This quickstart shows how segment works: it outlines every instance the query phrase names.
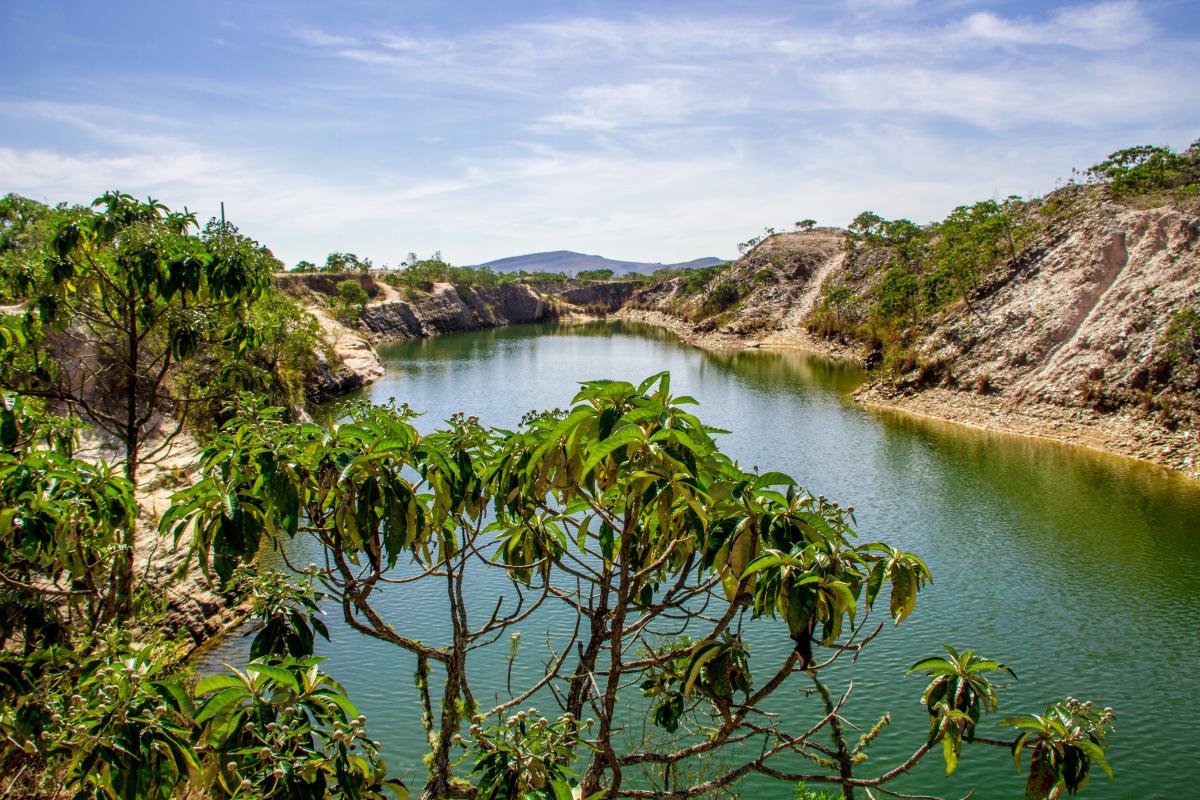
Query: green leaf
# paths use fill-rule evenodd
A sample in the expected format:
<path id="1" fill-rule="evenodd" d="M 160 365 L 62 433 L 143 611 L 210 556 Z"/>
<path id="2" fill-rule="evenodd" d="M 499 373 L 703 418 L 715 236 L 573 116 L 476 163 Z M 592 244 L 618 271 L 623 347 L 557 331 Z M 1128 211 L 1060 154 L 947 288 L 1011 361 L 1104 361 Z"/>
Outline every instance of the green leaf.
<path id="1" fill-rule="evenodd" d="M 285 668 L 261 663 L 252 663 L 246 666 L 246 671 L 251 674 L 261 675 L 296 692 L 301 691 L 295 675 Z"/>
<path id="2" fill-rule="evenodd" d="M 958 762 L 959 749 L 961 745 L 957 726 L 952 726 L 946 732 L 943 737 L 942 744 L 943 755 L 946 766 L 946 776 L 948 777 L 953 774 L 957 766 Z"/>
<path id="3" fill-rule="evenodd" d="M 690 696 L 693 690 L 695 682 L 699 677 L 704 666 L 720 654 L 722 647 L 720 643 L 713 640 L 706 640 L 697 644 L 693 649 L 693 653 L 684 674 L 684 694 Z"/>
<path id="4" fill-rule="evenodd" d="M 195 694 L 200 695 L 207 694 L 216 690 L 226 688 L 239 688 L 246 689 L 245 683 L 238 677 L 233 675 L 212 675 L 201 679 L 197 684 L 195 688 Z"/>
<path id="5" fill-rule="evenodd" d="M 930 657 L 921 660 L 915 663 L 907 670 L 906 674 L 910 674 L 917 671 L 930 671 L 936 674 L 948 674 L 954 671 L 953 666 L 945 659 L 941 657 Z"/>
<path id="6" fill-rule="evenodd" d="M 634 426 L 626 426 L 618 431 L 595 447 L 589 449 L 589 457 L 582 468 L 582 474 L 589 475 L 597 464 L 615 451 L 632 443 L 644 441 L 644 434 L 641 428 Z"/>
<path id="7" fill-rule="evenodd" d="M 243 686 L 233 688 L 227 688 L 208 698 L 197 713 L 194 720 L 198 723 L 203 723 L 219 714 L 231 706 L 245 699 L 253 697 L 252 693 Z"/>

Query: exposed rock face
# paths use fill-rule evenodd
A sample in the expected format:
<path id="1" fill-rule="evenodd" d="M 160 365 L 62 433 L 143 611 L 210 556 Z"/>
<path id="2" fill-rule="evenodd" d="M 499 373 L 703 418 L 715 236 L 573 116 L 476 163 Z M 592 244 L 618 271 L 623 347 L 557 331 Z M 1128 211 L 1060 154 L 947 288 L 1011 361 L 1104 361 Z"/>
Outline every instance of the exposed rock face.
<path id="1" fill-rule="evenodd" d="M 644 285 L 641 281 L 609 281 L 601 283 L 595 283 L 566 289 L 558 294 L 570 304 L 587 309 L 607 313 L 617 312 L 636 291 Z"/>
<path id="2" fill-rule="evenodd" d="M 137 522 L 134 551 L 135 573 L 156 591 L 161 591 L 165 599 L 161 627 L 173 633 L 185 633 L 197 646 L 236 624 L 244 615 L 245 610 L 236 596 L 223 593 L 202 576 L 192 549 L 192 535 L 190 527 L 183 532 L 178 542 L 158 530 L 158 522 L 171 504 L 172 495 L 195 480 L 202 450 L 193 437 L 184 430 L 166 444 L 159 438 L 151 438 L 144 447 L 145 452 L 159 451 L 154 458 L 142 464 L 135 496 L 142 512 Z M 78 456 L 91 461 L 119 464 L 124 456 L 122 447 L 108 436 L 93 429 L 82 431 Z M 176 423 L 169 417 L 160 417 L 153 424 L 159 432 L 173 430 Z"/>
<path id="3" fill-rule="evenodd" d="M 384 368 L 373 346 L 362 334 L 346 327 L 317 307 L 313 306 L 307 309 L 319 321 L 323 334 L 323 346 L 316 351 L 317 371 L 316 379 L 307 389 L 308 398 L 314 402 L 322 402 L 353 391 L 377 380 L 384 375 Z"/>
<path id="4" fill-rule="evenodd" d="M 332 296 L 337 295 L 337 284 L 345 280 L 356 280 L 367 293 L 370 299 L 376 299 L 381 293 L 382 289 L 369 274 L 359 273 L 305 273 L 288 272 L 276 274 L 275 279 L 276 284 L 280 289 L 293 294 L 302 289 L 323 295 Z"/>
<path id="5" fill-rule="evenodd" d="M 676 277 L 646 286 L 634 292 L 620 313 L 626 318 L 650 321 L 662 313 L 691 324 L 691 338 L 703 338 L 706 346 L 764 345 L 800 347 L 829 354 L 856 356 L 855 348 L 814 337 L 804 328 L 804 319 L 815 306 L 824 283 L 830 275 L 841 269 L 845 260 L 843 231 L 825 228 L 807 232 L 776 234 L 736 261 L 699 291 L 688 291 L 686 277 Z M 714 286 L 722 283 L 731 284 L 738 292 L 737 304 L 726 310 L 713 309 L 710 304 Z"/>
<path id="6" fill-rule="evenodd" d="M 968 305 L 960 301 L 923 321 L 912 343 L 922 362 L 939 364 L 939 378 L 932 382 L 878 377 L 860 391 L 859 399 L 987 427 L 1049 437 L 1152 460 L 1200 477 L 1200 363 L 1173 355 L 1166 335 L 1179 309 L 1200 307 L 1200 216 L 1195 208 L 1138 208 L 1112 202 L 1095 193 L 1064 194 L 1071 213 L 1043 216 L 1039 234 L 1018 259 L 997 265 Z M 698 292 L 687 292 L 685 279 L 675 278 L 646 287 L 632 296 L 621 316 L 661 322 L 665 319 L 687 339 L 711 346 L 797 346 L 830 353 L 830 340 L 813 335 L 803 327 L 829 287 L 845 287 L 860 299 L 872 297 L 889 265 L 888 253 L 872 249 L 848 255 L 841 231 L 823 230 L 772 236 Z M 723 281 L 738 287 L 738 305 L 718 313 L 708 304 L 714 287 Z M 865 321 L 868 302 L 862 301 L 846 313 Z"/>
<path id="7" fill-rule="evenodd" d="M 362 322 L 377 342 L 507 325 L 546 321 L 558 318 L 560 310 L 556 302 L 523 283 L 514 281 L 496 286 L 469 288 L 455 286 L 449 283 L 436 283 L 429 293 L 416 293 L 407 299 L 399 299 L 368 305 L 362 316 Z"/>
<path id="8" fill-rule="evenodd" d="M 1100 206 L 1039 241 L 1030 262 L 1019 266 L 1008 281 L 980 303 L 974 314 L 962 309 L 921 341 L 922 352 L 952 359 L 959 382 L 970 385 L 985 377 L 995 392 L 1014 401 L 1034 400 L 1071 406 L 1122 405 L 1137 401 L 1153 382 L 1151 372 L 1162 378 L 1181 366 L 1168 358 L 1165 336 L 1175 310 L 1200 300 L 1200 220 L 1174 209 L 1145 210 Z"/>

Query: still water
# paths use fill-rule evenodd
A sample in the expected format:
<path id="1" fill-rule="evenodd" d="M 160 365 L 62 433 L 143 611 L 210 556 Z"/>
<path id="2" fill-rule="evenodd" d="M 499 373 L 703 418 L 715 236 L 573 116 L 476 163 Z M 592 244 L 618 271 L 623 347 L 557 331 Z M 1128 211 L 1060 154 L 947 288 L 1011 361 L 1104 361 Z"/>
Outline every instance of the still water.
<path id="1" fill-rule="evenodd" d="M 921 594 L 914 615 L 873 642 L 856 666 L 844 665 L 831 677 L 836 691 L 855 681 L 848 716 L 866 729 L 887 709 L 894 720 L 858 773 L 865 777 L 895 766 L 920 744 L 928 725 L 920 700 L 923 680 L 903 673 L 918 658 L 939 653 L 942 641 L 1006 662 L 1021 679 L 1002 693 L 1001 713 L 980 723 L 979 736 L 1011 737 L 993 722 L 1006 714 L 1037 713 L 1061 694 L 1082 697 L 1116 708 L 1119 720 L 1109 757 L 1118 779 L 1111 784 L 1098 772 L 1081 795 L 1092 799 L 1200 797 L 1200 487 L 1155 467 L 1076 448 L 856 407 L 845 398 L 863 377 L 851 367 L 787 351 L 706 352 L 688 347 L 657 328 L 598 322 L 576 326 L 525 326 L 400 343 L 382 349 L 388 374 L 365 393 L 373 402 L 400 401 L 426 413 L 417 426 L 429 430 L 457 410 L 476 415 L 486 424 L 513 428 L 527 410 L 568 406 L 579 381 L 605 377 L 636 381 L 666 368 L 672 372 L 672 391 L 697 397 L 702 421 L 730 431 L 721 446 L 744 465 L 787 472 L 810 491 L 854 506 L 864 541 L 883 540 L 923 556 L 935 579 Z M 328 669 L 348 687 L 395 772 L 419 787 L 423 741 L 411 658 L 339 626 L 331 615 L 333 642 L 320 644 Z M 910 775 L 890 789 L 961 797 L 972 786 L 984 800 L 1023 796 L 1023 784 L 1006 749 L 968 746 L 954 778 L 945 779 L 939 753 L 933 753 Z M 433 638 L 441 626 L 441 598 L 398 591 L 383 604 L 408 635 Z M 558 615 L 527 625 L 513 683 L 526 685 L 540 675 L 545 640 L 568 623 Z M 787 635 L 771 630 L 752 637 L 751 663 L 772 664 L 785 648 Z M 484 703 L 503 688 L 503 661 L 497 658 L 473 675 Z M 737 788 L 743 798 L 791 798 L 789 788 L 749 779 Z M 206 656 L 207 665 L 242 660 L 247 640 L 234 636 Z M 776 709 L 808 719 L 818 712 L 797 681 L 793 705 Z M 502 586 L 493 578 L 470 583 L 489 609 Z"/>

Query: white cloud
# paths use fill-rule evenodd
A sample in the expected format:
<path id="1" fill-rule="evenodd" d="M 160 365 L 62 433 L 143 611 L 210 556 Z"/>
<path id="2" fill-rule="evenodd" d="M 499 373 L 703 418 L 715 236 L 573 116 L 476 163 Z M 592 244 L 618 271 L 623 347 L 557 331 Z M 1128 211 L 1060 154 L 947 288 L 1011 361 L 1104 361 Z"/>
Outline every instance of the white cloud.
<path id="1" fill-rule="evenodd" d="M 1007 19 L 988 11 L 977 12 L 966 18 L 962 24 L 962 32 L 968 37 L 1005 44 L 1050 45 L 1065 45 L 1091 50 L 1108 50 L 1128 47 L 1145 41 L 1153 34 L 1153 27 L 1136 3 L 1124 1 L 1065 7 L 1053 11 L 1043 23 L 1029 19 Z"/>
<path id="2" fill-rule="evenodd" d="M 693 82 L 677 78 L 658 78 L 653 80 L 626 84 L 599 84 L 572 89 L 568 94 L 572 107 L 568 112 L 545 116 L 541 122 L 569 129 L 613 130 L 619 128 L 652 125 L 675 125 L 711 114 L 745 110 L 749 101 L 743 96 L 715 96 Z"/>
<path id="3" fill-rule="evenodd" d="M 355 37 L 335 34 L 316 27 L 304 26 L 296 26 L 289 29 L 292 35 L 303 43 L 316 47 L 343 47 L 355 45 L 359 42 Z"/>

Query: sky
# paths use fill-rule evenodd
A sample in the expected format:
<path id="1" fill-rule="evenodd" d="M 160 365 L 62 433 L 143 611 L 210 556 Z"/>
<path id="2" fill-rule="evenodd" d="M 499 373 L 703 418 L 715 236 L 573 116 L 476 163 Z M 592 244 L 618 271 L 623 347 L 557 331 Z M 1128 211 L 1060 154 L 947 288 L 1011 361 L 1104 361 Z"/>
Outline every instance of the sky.
<path id="1" fill-rule="evenodd" d="M 213 216 L 224 201 L 227 217 L 289 264 L 343 250 L 393 266 L 412 251 L 465 265 L 528 252 L 570 249 L 626 260 L 670 262 L 735 254 L 738 241 L 808 218 L 839 227 L 863 210 L 927 223 L 975 199 L 1043 194 L 1119 147 L 1161 143 L 1181 150 L 1200 137 L 1200 1 L 1122 0 L 1077 4 L 951 0 L 850 0 L 846 2 L 407 2 L 222 0 L 162 2 L 3 0 L 0 12 L 0 189 L 48 202 L 85 203 L 112 188 Z"/>

